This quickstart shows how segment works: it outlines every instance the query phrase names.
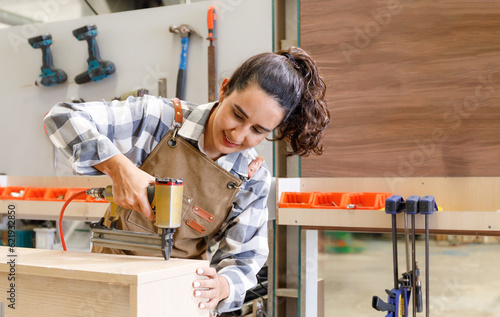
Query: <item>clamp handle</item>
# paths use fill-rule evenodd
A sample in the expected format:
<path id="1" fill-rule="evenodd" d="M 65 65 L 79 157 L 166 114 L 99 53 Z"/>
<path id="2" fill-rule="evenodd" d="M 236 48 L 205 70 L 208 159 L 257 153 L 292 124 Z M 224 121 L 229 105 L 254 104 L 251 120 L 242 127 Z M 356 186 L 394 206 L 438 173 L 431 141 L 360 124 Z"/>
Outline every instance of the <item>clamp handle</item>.
<path id="1" fill-rule="evenodd" d="M 393 195 L 385 200 L 385 213 L 390 214 L 394 215 L 400 213 L 404 208 L 405 202 L 401 195 Z"/>
<path id="2" fill-rule="evenodd" d="M 395 311 L 395 305 L 393 304 L 387 303 L 385 302 L 377 296 L 373 296 L 372 301 L 372 307 L 378 311 L 396 312 Z"/>
<path id="3" fill-rule="evenodd" d="M 414 195 L 410 196 L 406 199 L 406 204 L 405 209 L 406 207 L 406 213 L 414 215 L 418 213 L 419 209 L 418 209 L 420 198 L 420 196 Z"/>
<path id="4" fill-rule="evenodd" d="M 419 213 L 421 214 L 428 215 L 433 213 L 438 210 L 437 204 L 436 204 L 434 196 L 423 196 L 419 201 Z"/>

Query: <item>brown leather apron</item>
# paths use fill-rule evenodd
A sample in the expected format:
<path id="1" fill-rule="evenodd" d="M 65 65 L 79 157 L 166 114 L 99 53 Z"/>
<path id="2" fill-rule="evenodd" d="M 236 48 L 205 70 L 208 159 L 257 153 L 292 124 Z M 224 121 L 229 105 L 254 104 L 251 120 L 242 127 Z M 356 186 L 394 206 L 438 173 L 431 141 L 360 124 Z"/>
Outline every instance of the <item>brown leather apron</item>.
<path id="1" fill-rule="evenodd" d="M 176 135 L 182 121 L 182 110 L 179 100 L 173 100 L 175 106 L 177 127 L 169 131 L 152 151 L 140 168 L 153 176 L 164 178 L 182 178 L 184 182 L 182 215 L 181 226 L 176 229 L 174 236 L 174 244 L 171 256 L 181 258 L 206 258 L 207 243 L 205 238 L 218 232 L 229 214 L 235 197 L 243 181 L 225 170 L 186 141 Z M 122 209 L 121 215 L 117 222 L 117 229 L 137 232 L 158 233 L 158 228 L 141 213 L 135 211 Z M 122 250 L 99 247 L 93 247 L 92 252 L 137 255 L 151 255 L 151 253 Z M 109 226 L 109 217 L 110 207 L 104 215 L 105 220 L 104 224 Z"/>

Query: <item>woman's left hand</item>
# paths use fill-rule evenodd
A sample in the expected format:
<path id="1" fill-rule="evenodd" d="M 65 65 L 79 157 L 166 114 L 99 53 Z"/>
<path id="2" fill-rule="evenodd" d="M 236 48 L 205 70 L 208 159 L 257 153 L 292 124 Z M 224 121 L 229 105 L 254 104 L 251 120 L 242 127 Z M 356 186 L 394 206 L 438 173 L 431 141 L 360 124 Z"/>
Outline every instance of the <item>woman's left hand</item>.
<path id="1" fill-rule="evenodd" d="M 206 279 L 195 280 L 192 285 L 195 290 L 193 294 L 196 298 L 204 298 L 208 299 L 208 302 L 200 302 L 198 306 L 201 309 L 208 309 L 215 308 L 220 301 L 228 297 L 230 289 L 229 285 L 226 279 L 222 276 L 218 276 L 217 271 L 213 268 L 207 267 L 197 268 L 196 273 L 200 276 L 205 276 L 209 278 Z"/>

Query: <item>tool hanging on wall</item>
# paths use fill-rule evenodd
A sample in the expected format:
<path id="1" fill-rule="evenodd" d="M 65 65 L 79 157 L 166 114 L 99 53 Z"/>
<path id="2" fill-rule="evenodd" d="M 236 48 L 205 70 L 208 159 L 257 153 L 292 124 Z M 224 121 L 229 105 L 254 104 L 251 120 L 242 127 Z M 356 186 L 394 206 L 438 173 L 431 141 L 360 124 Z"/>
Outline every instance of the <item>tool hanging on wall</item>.
<path id="1" fill-rule="evenodd" d="M 201 36 L 191 25 L 183 24 L 178 26 L 173 25 L 169 27 L 169 31 L 173 33 L 178 33 L 181 37 L 181 52 L 180 61 L 177 80 L 176 93 L 176 97 L 182 100 L 185 100 L 186 73 L 187 69 L 187 56 L 189 44 L 190 37 L 191 33 L 195 34 L 201 38 Z"/>
<path id="2" fill-rule="evenodd" d="M 411 196 L 405 201 L 400 195 L 393 195 L 386 200 L 385 209 L 387 213 L 392 215 L 392 233 L 393 255 L 394 279 L 394 289 L 385 291 L 388 295 L 388 303 L 385 302 L 375 295 L 372 300 L 372 307 L 380 311 L 387 311 L 386 317 L 408 317 L 410 295 L 412 298 L 413 316 L 423 311 L 421 283 L 419 278 L 420 272 L 415 256 L 416 250 L 415 243 L 416 239 L 415 228 L 415 216 L 417 213 L 425 215 L 425 234 L 426 250 L 425 255 L 426 295 L 426 316 L 429 317 L 429 229 L 429 224 L 428 215 L 438 210 L 437 205 L 433 196 L 425 196 L 421 198 L 418 196 Z M 411 214 L 411 237 L 412 245 L 411 250 L 412 256 L 410 269 L 409 251 L 407 219 L 404 219 L 405 229 L 406 262 L 407 272 L 403 273 L 401 279 L 399 279 L 398 270 L 397 233 L 396 214 L 405 211 L 404 218 Z"/>
<path id="3" fill-rule="evenodd" d="M 207 40 L 209 40 L 208 55 L 208 102 L 214 102 L 217 94 L 216 83 L 216 70 L 215 51 L 215 47 L 214 43 L 216 39 L 215 33 L 216 29 L 216 16 L 215 7 L 212 6 L 208 8 L 207 19 L 208 35 Z"/>
<path id="4" fill-rule="evenodd" d="M 34 49 L 40 48 L 42 51 L 42 64 L 41 69 L 42 73 L 38 76 L 40 77 L 35 83 L 36 86 L 41 85 L 47 87 L 59 84 L 65 82 L 67 79 L 67 74 L 63 70 L 54 68 L 53 62 L 53 58 L 52 53 L 50 47 L 52 43 L 52 34 L 46 34 L 27 39 L 29 43 Z"/>
<path id="5" fill-rule="evenodd" d="M 101 59 L 96 39 L 97 33 L 97 26 L 92 24 L 93 25 L 87 25 L 72 31 L 73 35 L 80 41 L 86 40 L 88 44 L 88 49 L 89 57 L 87 60 L 88 66 L 88 70 L 76 76 L 74 81 L 78 84 L 83 84 L 92 81 L 98 81 L 107 77 L 108 77 L 115 72 L 115 66 L 112 62 L 103 60 Z"/>

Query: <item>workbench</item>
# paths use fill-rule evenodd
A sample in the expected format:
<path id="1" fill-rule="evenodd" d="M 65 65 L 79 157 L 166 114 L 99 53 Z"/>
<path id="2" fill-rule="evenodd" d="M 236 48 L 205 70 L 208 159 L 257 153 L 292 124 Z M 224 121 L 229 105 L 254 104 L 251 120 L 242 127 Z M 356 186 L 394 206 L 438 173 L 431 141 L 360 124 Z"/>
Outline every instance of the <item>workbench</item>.
<path id="1" fill-rule="evenodd" d="M 193 297 L 192 282 L 198 277 L 195 273 L 196 268 L 208 265 L 208 261 L 197 260 L 171 259 L 167 261 L 159 257 L 147 257 L 84 253 L 37 249 L 0 247 L 0 290 L 5 314 L 0 310 L 0 316 L 121 316 L 209 316 L 208 311 L 199 309 L 197 305 L 199 301 Z M 8 298 L 14 298 L 15 309 L 10 308 Z"/>

